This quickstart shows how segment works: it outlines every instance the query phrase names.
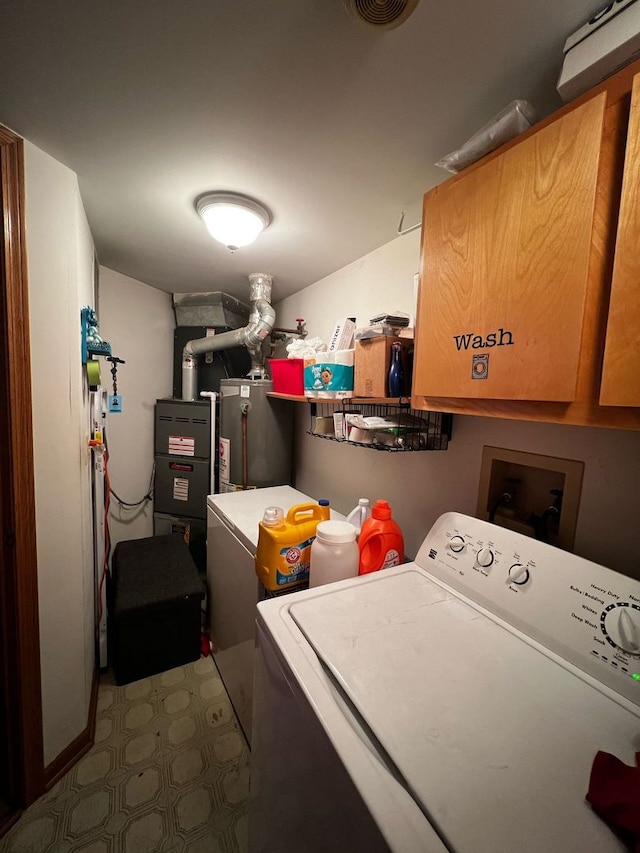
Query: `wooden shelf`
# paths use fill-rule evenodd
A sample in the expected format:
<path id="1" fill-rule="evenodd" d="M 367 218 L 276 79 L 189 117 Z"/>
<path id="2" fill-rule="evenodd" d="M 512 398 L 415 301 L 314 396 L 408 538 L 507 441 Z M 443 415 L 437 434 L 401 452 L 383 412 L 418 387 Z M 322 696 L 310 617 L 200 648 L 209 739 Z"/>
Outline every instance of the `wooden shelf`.
<path id="1" fill-rule="evenodd" d="M 289 400 L 290 401 L 306 403 L 308 400 L 305 396 L 285 394 L 273 392 L 267 392 L 266 396 L 277 399 Z"/>
<path id="2" fill-rule="evenodd" d="M 411 400 L 410 396 L 404 396 L 399 398 L 365 397 L 355 397 L 345 402 L 351 402 L 355 404 L 367 404 L 380 405 L 399 406 L 403 408 L 411 408 Z M 317 402 L 321 402 L 319 399 Z"/>
<path id="3" fill-rule="evenodd" d="M 361 404 L 384 405 L 410 407 L 411 402 L 410 397 L 392 398 L 366 397 L 338 398 L 325 398 L 309 397 L 298 395 L 292 395 L 273 392 L 267 392 L 267 396 L 272 398 L 281 399 L 304 403 L 316 403 L 320 404 L 341 406 L 344 404 Z"/>

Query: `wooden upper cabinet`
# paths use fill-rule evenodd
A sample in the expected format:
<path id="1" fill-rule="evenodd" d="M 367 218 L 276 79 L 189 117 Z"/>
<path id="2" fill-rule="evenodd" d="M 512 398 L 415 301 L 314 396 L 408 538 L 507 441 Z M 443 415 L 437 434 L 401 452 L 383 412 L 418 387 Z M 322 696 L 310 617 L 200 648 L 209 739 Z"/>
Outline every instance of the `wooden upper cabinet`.
<path id="1" fill-rule="evenodd" d="M 414 381 L 414 396 L 495 400 L 572 402 L 576 397 L 606 100 L 604 92 L 567 112 L 484 164 L 435 188 L 424 197 L 422 272 Z M 636 177 L 630 201 L 628 240 L 638 233 L 638 166 L 636 149 Z M 634 248 L 636 281 L 640 267 L 639 251 Z M 636 343 L 635 360 L 640 356 Z"/>
<path id="2" fill-rule="evenodd" d="M 640 74 L 634 78 L 627 138 L 625 162 L 612 283 L 611 297 L 607 329 L 600 398 L 600 404 L 610 406 L 640 406 Z"/>

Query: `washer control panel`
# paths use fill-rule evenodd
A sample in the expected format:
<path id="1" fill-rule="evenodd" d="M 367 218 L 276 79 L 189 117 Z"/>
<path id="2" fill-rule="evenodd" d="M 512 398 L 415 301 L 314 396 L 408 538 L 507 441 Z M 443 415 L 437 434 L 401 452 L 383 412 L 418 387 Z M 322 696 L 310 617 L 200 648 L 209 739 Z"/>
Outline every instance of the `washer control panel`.
<path id="1" fill-rule="evenodd" d="M 630 578 L 570 553 L 485 521 L 457 513 L 445 513 L 436 522 L 421 546 L 415 562 L 429 574 L 486 609 L 633 702 L 640 709 L 640 580 Z"/>

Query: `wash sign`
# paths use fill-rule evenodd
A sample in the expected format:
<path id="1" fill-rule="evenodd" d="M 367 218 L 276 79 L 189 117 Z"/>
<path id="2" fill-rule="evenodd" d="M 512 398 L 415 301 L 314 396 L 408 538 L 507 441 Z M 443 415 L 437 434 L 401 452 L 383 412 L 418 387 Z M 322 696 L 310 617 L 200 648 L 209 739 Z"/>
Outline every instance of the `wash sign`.
<path id="1" fill-rule="evenodd" d="M 502 328 L 485 336 L 472 332 L 453 336 L 458 352 L 462 350 L 492 348 L 496 346 L 503 346 L 514 345 L 513 336 L 512 332 Z"/>

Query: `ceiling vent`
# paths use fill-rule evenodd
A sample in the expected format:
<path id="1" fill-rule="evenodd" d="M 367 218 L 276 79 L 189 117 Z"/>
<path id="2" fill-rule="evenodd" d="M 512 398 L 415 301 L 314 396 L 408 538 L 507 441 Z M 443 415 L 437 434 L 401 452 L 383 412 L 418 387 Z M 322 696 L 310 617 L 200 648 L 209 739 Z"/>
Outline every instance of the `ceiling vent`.
<path id="1" fill-rule="evenodd" d="M 413 12 L 420 0 L 343 0 L 345 6 L 350 15 L 355 18 L 379 29 L 392 29 L 403 23 Z"/>

